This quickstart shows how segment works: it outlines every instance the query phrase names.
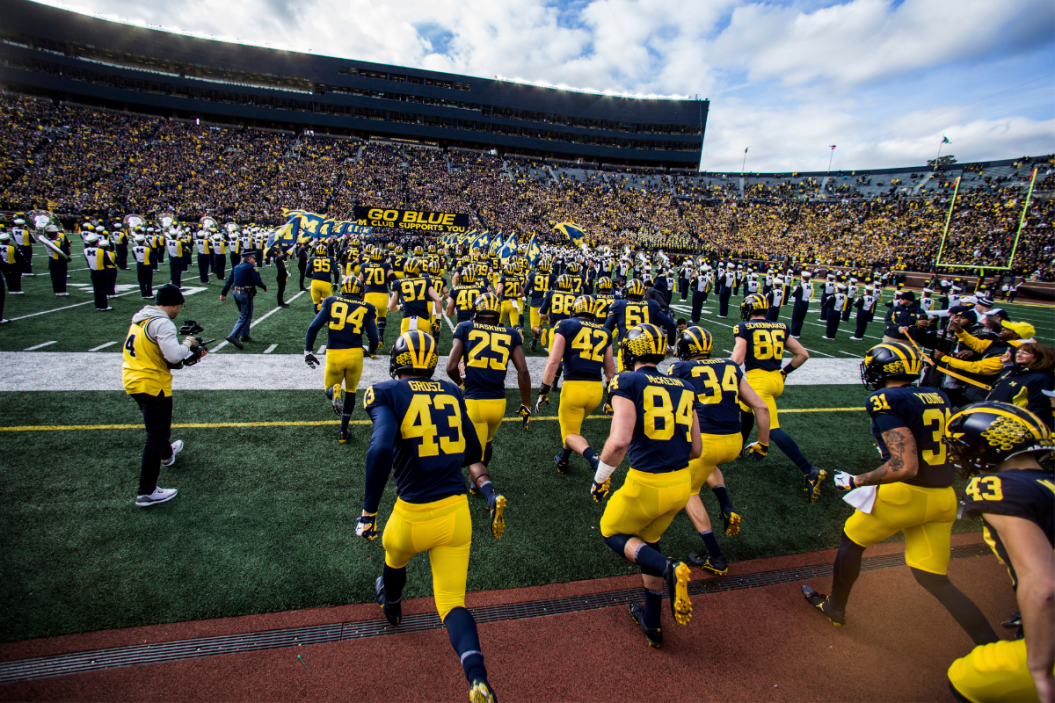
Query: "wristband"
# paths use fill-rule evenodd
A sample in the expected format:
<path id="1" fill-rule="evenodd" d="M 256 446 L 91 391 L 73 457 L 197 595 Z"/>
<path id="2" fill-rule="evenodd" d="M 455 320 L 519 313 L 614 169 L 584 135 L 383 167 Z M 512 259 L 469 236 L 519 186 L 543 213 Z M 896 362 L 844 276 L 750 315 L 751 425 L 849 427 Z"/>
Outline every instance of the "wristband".
<path id="1" fill-rule="evenodd" d="M 794 371 L 798 367 L 795 367 L 790 363 L 783 367 L 782 372 L 786 375 L 788 375 Z"/>
<path id="2" fill-rule="evenodd" d="M 551 385 L 544 383 L 542 383 L 539 389 L 539 395 L 544 395 L 548 394 L 551 390 Z"/>
<path id="3" fill-rule="evenodd" d="M 599 460 L 598 467 L 595 473 L 594 482 L 598 484 L 602 484 L 611 477 L 617 467 L 611 466 L 603 462 L 603 460 Z"/>

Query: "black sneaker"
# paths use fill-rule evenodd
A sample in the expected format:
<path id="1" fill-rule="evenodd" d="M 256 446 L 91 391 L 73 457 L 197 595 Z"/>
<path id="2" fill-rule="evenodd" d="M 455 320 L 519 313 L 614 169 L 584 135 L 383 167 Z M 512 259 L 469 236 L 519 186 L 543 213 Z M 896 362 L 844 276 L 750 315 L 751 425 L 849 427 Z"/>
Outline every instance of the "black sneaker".
<path id="1" fill-rule="evenodd" d="M 243 345 L 238 339 L 233 336 L 226 337 L 226 341 L 234 346 L 239 349 L 244 349 Z"/>
<path id="2" fill-rule="evenodd" d="M 661 648 L 663 640 L 661 628 L 649 628 L 645 625 L 644 618 L 644 609 L 642 605 L 636 602 L 629 603 L 629 611 L 632 618 L 638 625 L 645 635 L 649 646 L 656 648 Z"/>
<path id="3" fill-rule="evenodd" d="M 843 626 L 846 622 L 845 611 L 836 611 L 831 604 L 829 596 L 817 592 L 809 586 L 803 585 L 801 588 L 802 593 L 808 603 L 822 613 L 834 626 L 839 627 Z"/>
<path id="4" fill-rule="evenodd" d="M 558 472 L 562 474 L 567 474 L 569 465 L 567 461 L 562 459 L 560 453 L 554 456 L 554 459 Z"/>
<path id="5" fill-rule="evenodd" d="M 723 557 L 713 557 L 707 554 L 700 555 L 695 553 L 688 554 L 688 561 L 693 565 L 718 575 L 726 575 L 728 572 L 728 567 L 727 560 Z"/>
<path id="6" fill-rule="evenodd" d="M 375 582 L 375 599 L 381 607 L 384 615 L 389 624 L 393 626 L 398 626 L 401 621 L 401 603 L 388 603 L 382 576 L 378 576 Z"/>

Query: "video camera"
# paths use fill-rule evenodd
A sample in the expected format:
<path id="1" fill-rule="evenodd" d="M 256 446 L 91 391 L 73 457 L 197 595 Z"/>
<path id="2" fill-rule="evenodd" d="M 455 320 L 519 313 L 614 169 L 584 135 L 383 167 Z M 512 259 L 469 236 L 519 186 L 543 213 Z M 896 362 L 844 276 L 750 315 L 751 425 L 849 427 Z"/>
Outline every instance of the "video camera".
<path id="1" fill-rule="evenodd" d="M 180 335 L 190 336 L 197 342 L 191 346 L 192 355 L 182 362 L 182 366 L 191 366 L 197 363 L 208 349 L 207 346 L 217 341 L 215 338 L 207 341 L 203 340 L 200 335 L 204 331 L 204 327 L 198 322 L 191 320 L 187 320 L 179 329 Z"/>

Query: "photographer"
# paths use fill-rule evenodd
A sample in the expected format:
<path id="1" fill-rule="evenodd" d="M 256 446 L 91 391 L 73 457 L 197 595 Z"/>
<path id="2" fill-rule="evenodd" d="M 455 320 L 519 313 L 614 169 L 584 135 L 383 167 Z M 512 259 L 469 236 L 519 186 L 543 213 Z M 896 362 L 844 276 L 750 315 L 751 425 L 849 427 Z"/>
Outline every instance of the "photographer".
<path id="1" fill-rule="evenodd" d="M 124 390 L 135 399 L 142 412 L 146 431 L 146 441 L 143 449 L 140 482 L 135 504 L 140 507 L 147 507 L 173 499 L 178 491 L 157 487 L 161 465 L 171 466 L 184 445 L 180 439 L 170 444 L 172 416 L 172 377 L 170 369 L 194 364 L 206 355 L 207 350 L 196 338 L 188 336 L 181 345 L 177 338 L 177 330 L 172 321 L 184 306 L 184 296 L 176 285 L 166 285 L 158 288 L 155 305 L 145 307 L 134 315 L 124 344 L 122 374 Z"/>
<path id="2" fill-rule="evenodd" d="M 243 342 L 252 341 L 249 335 L 252 323 L 253 309 L 253 301 L 256 291 L 256 287 L 261 287 L 266 293 L 267 289 L 255 267 L 256 259 L 256 252 L 251 250 L 244 253 L 242 262 L 232 270 L 224 286 L 220 296 L 220 301 L 225 303 L 227 294 L 233 288 L 235 301 L 239 311 L 239 317 L 230 335 L 226 338 L 228 342 L 239 349 L 243 349 Z"/>

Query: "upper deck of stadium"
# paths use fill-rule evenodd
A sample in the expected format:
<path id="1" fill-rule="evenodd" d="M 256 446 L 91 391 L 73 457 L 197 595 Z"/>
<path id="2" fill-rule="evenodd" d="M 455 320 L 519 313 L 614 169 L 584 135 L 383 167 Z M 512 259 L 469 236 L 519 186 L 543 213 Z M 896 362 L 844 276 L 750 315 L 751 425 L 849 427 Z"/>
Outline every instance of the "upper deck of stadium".
<path id="1" fill-rule="evenodd" d="M 200 116 L 248 126 L 282 126 L 326 132 L 408 139 L 445 146 L 487 147 L 532 156 L 636 165 L 694 168 L 699 163 L 709 104 L 706 100 L 634 98 L 558 89 L 216 41 L 108 21 L 23 0 L 0 0 L 0 82 L 24 91 L 43 93 L 71 100 L 168 116 Z"/>

